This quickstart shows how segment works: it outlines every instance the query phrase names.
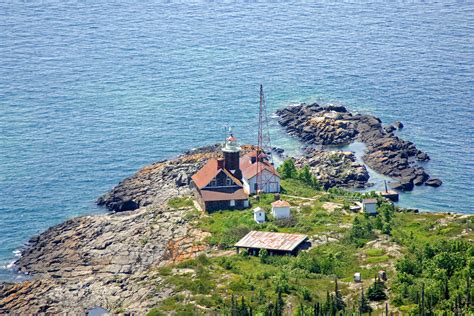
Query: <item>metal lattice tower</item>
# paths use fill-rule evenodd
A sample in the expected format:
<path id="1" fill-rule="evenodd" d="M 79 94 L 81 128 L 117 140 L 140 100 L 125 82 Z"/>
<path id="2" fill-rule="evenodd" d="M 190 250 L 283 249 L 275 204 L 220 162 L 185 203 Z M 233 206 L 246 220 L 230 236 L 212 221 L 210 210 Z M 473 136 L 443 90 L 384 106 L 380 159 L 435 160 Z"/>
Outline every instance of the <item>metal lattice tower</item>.
<path id="1" fill-rule="evenodd" d="M 262 160 L 266 159 L 269 163 L 273 164 L 271 154 L 272 148 L 271 146 L 269 129 L 265 98 L 263 90 L 263 85 L 260 85 L 260 93 L 259 116 L 258 134 L 257 157 L 257 184 L 257 191 L 264 191 L 268 183 L 271 179 L 267 179 L 263 172 L 258 172 L 259 168 L 262 168 L 261 164 L 265 163 Z"/>

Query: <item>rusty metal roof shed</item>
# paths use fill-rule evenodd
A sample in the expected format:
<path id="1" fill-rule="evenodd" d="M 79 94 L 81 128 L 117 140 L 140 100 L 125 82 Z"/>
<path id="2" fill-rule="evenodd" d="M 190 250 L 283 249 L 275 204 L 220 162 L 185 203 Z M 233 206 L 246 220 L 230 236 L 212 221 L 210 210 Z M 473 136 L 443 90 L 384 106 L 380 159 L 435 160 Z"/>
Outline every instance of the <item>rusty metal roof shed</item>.
<path id="1" fill-rule="evenodd" d="M 235 244 L 235 247 L 240 248 L 267 249 L 268 250 L 293 251 L 303 242 L 308 238 L 306 235 L 299 234 L 279 233 L 271 232 L 255 231 L 251 231 L 245 236 Z"/>

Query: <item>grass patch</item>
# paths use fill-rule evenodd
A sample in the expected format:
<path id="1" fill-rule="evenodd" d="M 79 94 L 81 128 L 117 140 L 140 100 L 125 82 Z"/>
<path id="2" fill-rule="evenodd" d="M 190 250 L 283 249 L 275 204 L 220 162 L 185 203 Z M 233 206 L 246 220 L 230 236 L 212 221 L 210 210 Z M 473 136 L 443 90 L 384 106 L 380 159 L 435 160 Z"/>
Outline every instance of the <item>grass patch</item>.
<path id="1" fill-rule="evenodd" d="M 365 262 L 368 263 L 372 264 L 376 263 L 380 263 L 388 261 L 390 259 L 389 256 L 385 255 L 381 255 L 383 256 L 375 256 L 366 258 Z"/>
<path id="2" fill-rule="evenodd" d="M 281 193 L 284 194 L 305 197 L 312 197 L 316 196 L 320 192 L 313 188 L 309 186 L 300 180 L 294 179 L 283 179 L 285 180 L 281 180 Z"/>
<path id="3" fill-rule="evenodd" d="M 192 198 L 190 197 L 174 197 L 176 198 L 171 198 L 167 203 L 170 208 L 177 209 L 192 207 L 193 207 L 194 204 Z"/>
<path id="4" fill-rule="evenodd" d="M 364 252 L 367 256 L 372 257 L 376 257 L 381 256 L 385 254 L 385 250 L 381 249 L 374 248 L 370 249 L 366 249 Z"/>
<path id="5" fill-rule="evenodd" d="M 339 288 L 344 295 L 348 309 L 358 305 L 360 290 L 355 291 L 352 285 L 354 272 L 361 272 L 364 290 L 372 284 L 379 270 L 385 270 L 389 276 L 386 285 L 391 305 L 400 306 L 400 310 L 415 311 L 417 306 L 412 304 L 420 291 L 419 284 L 424 281 L 428 290 L 445 283 L 429 284 L 434 277 L 446 272 L 452 278 L 448 284 L 452 293 L 465 293 L 464 289 L 454 288 L 459 284 L 466 284 L 460 269 L 467 266 L 468 253 L 472 257 L 472 247 L 467 250 L 457 239 L 472 239 L 472 218 L 435 214 L 397 213 L 394 207 L 386 203 L 379 206 L 380 214 L 374 218 L 339 210 L 329 212 L 324 209 L 324 202 L 336 202 L 346 206 L 364 196 L 373 196 L 372 192 L 364 194 L 332 189 L 327 193 L 316 190 L 299 180 L 287 179 L 281 183 L 286 194 L 316 199 L 286 198 L 292 206 L 292 220 L 274 220 L 270 214 L 271 204 L 274 200 L 274 194 L 262 194 L 259 200 L 251 198 L 252 208 L 259 206 L 267 213 L 267 222 L 259 225 L 254 221 L 252 209 L 237 211 L 221 211 L 206 215 L 190 211 L 188 216 L 194 226 L 211 234 L 205 242 L 222 249 L 233 249 L 233 245 L 251 230 L 299 233 L 307 234 L 314 242 L 313 247 L 294 256 L 250 256 L 243 250 L 240 255 L 233 254 L 217 257 L 202 256 L 177 264 L 172 267 L 191 269 L 187 274 L 174 273 L 171 267 L 158 269 L 162 283 L 185 296 L 175 295 L 163 301 L 154 311 L 159 315 L 174 312 L 179 315 L 210 314 L 221 314 L 224 308 L 229 309 L 232 295 L 237 303 L 243 298 L 255 315 L 264 315 L 270 303 L 275 303 L 279 291 L 286 308 L 305 306 L 309 311 L 316 302 L 323 303 L 334 290 L 334 278 L 339 279 Z M 370 248 L 366 243 L 382 236 L 398 244 L 403 255 L 395 264 L 395 268 L 384 263 L 395 259 L 384 249 Z M 193 206 L 190 198 L 178 198 L 169 201 L 170 208 L 179 208 Z M 432 260 L 427 272 L 419 271 L 423 265 L 417 259 Z M 447 310 L 452 306 L 439 304 Z M 380 314 L 380 309 L 374 311 L 374 315 Z"/>

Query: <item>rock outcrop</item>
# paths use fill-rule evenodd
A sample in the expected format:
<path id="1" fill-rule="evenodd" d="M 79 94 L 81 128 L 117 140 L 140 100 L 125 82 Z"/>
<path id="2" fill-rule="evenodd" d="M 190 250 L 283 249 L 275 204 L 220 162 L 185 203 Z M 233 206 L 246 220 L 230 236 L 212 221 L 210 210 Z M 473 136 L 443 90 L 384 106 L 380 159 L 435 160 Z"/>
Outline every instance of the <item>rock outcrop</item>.
<path id="1" fill-rule="evenodd" d="M 108 192 L 97 199 L 97 205 L 104 206 L 110 211 L 117 212 L 133 210 L 150 205 L 158 205 L 173 196 L 187 194 L 191 194 L 190 184 L 191 176 L 195 173 L 212 157 L 216 158 L 220 157 L 220 145 L 212 145 L 191 150 L 181 155 L 174 159 L 161 161 L 145 167 L 140 170 L 132 176 L 121 181 L 118 185 Z M 255 148 L 249 145 L 244 145 L 242 148 L 242 155 Z"/>
<path id="2" fill-rule="evenodd" d="M 306 165 L 308 165 L 311 171 L 317 178 L 321 185 L 326 189 L 337 186 L 338 187 L 351 187 L 362 188 L 368 185 L 369 174 L 364 164 L 358 163 L 354 153 L 345 151 L 329 151 L 319 150 L 312 148 L 307 148 L 303 157 L 296 160 L 295 165 L 300 168 Z"/>
<path id="3" fill-rule="evenodd" d="M 165 288 L 156 291 L 161 280 L 156 272 L 156 268 L 172 262 L 192 257 L 206 250 L 203 242 L 196 245 L 208 235 L 190 226 L 185 217 L 187 210 L 175 210 L 164 207 L 152 206 L 135 211 L 103 215 L 78 217 L 51 228 L 30 240 L 29 244 L 16 264 L 20 272 L 32 275 L 31 280 L 16 284 L 4 284 L 0 286 L 0 313 L 27 314 L 45 313 L 61 314 L 67 311 L 75 315 L 83 315 L 86 309 L 99 306 L 113 312 L 124 311 L 143 314 L 159 300 L 165 298 L 173 290 Z"/>
<path id="4" fill-rule="evenodd" d="M 204 163 L 218 151 L 218 145 L 196 149 L 188 152 L 172 160 L 164 160 L 145 167 L 132 176 L 123 180 L 109 192 L 98 198 L 97 204 L 101 206 L 105 206 L 108 210 L 118 212 L 138 209 L 140 207 L 161 203 L 168 198 L 178 194 L 189 193 L 189 184 L 191 176 L 204 165 Z"/>
<path id="5" fill-rule="evenodd" d="M 412 190 L 414 185 L 421 185 L 430 178 L 422 166 L 418 165 L 417 161 L 429 161 L 429 156 L 420 150 L 411 142 L 401 139 L 393 133 L 394 130 L 403 128 L 403 124 L 397 121 L 392 127 L 383 127 L 380 119 L 372 115 L 358 114 L 352 114 L 345 108 L 341 106 L 329 106 L 323 107 L 315 103 L 309 105 L 303 104 L 288 107 L 278 111 L 279 122 L 289 134 L 297 137 L 309 145 L 343 145 L 358 141 L 365 143 L 367 148 L 363 159 L 365 163 L 379 173 L 397 179 L 398 183 L 394 185 L 399 190 Z"/>
<path id="6" fill-rule="evenodd" d="M 31 280 L 13 284 L 0 284 L 0 314 L 62 314 L 66 312 L 76 315 L 84 315 L 86 309 L 99 306 L 114 313 L 125 312 L 143 314 L 158 301 L 168 296 L 173 289 L 163 287 L 158 290 L 161 280 L 156 270 L 160 266 L 190 258 L 208 250 L 203 241 L 207 235 L 189 223 L 194 208 L 173 209 L 166 204 L 169 198 L 190 195 L 189 178 L 216 150 L 215 145 L 189 152 L 173 160 L 160 162 L 144 168 L 131 177 L 123 181 L 114 189 L 100 198 L 98 202 L 113 211 L 122 211 L 109 214 L 74 218 L 51 228 L 30 240 L 28 246 L 23 250 L 20 258 L 15 264 L 19 272 L 31 275 Z M 123 210 L 137 208 L 134 212 Z"/>

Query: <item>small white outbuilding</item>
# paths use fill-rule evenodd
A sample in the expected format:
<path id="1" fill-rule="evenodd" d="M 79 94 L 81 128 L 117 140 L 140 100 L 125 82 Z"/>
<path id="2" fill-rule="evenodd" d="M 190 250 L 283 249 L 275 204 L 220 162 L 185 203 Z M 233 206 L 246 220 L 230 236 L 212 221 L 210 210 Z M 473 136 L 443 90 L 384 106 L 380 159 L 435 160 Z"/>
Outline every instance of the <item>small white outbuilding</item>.
<path id="1" fill-rule="evenodd" d="M 258 223 L 264 223 L 265 221 L 265 212 L 262 208 L 258 207 L 257 207 L 253 210 L 254 214 L 254 220 Z"/>
<path id="2" fill-rule="evenodd" d="M 360 272 L 356 272 L 354 275 L 354 282 L 358 283 L 362 282 L 362 280 Z"/>
<path id="3" fill-rule="evenodd" d="M 290 205 L 287 201 L 281 200 L 279 200 L 272 203 L 272 214 L 275 219 L 290 218 Z"/>
<path id="4" fill-rule="evenodd" d="M 377 200 L 375 199 L 363 199 L 362 203 L 364 212 L 370 215 L 376 215 L 377 213 Z"/>

